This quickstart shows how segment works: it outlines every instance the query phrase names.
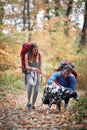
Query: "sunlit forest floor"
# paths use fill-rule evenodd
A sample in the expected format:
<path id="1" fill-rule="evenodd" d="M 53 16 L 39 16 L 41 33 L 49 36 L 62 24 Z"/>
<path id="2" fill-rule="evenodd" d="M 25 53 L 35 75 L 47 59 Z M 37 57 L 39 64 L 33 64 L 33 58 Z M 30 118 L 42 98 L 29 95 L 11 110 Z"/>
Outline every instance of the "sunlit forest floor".
<path id="1" fill-rule="evenodd" d="M 4 99 L 1 99 L 0 108 L 0 130 L 76 130 L 86 130 L 87 128 L 87 118 L 83 118 L 83 120 L 79 122 L 79 120 L 73 120 L 73 115 L 78 112 L 78 110 L 73 108 L 69 106 L 69 109 L 66 111 L 64 111 L 63 106 L 61 112 L 57 111 L 55 105 L 52 106 L 49 114 L 46 113 L 47 105 L 43 105 L 43 108 L 41 112 L 40 109 L 41 101 L 42 97 L 42 93 L 40 91 L 38 97 L 36 104 L 36 109 L 34 110 L 29 111 L 26 106 L 27 100 L 27 93 L 26 91 L 20 92 L 12 94 L 10 91 L 7 95 L 7 97 L 4 102 Z M 78 91 L 79 95 L 84 95 L 84 91 Z"/>

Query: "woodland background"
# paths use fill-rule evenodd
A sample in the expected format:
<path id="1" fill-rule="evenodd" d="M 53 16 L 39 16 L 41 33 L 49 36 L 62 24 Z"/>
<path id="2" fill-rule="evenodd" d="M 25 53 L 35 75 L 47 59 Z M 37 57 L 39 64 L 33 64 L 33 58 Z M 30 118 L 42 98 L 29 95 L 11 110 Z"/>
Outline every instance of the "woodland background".
<path id="1" fill-rule="evenodd" d="M 0 102 L 1 109 L 0 125 L 1 129 L 19 129 L 17 128 L 24 129 L 34 129 L 38 128 L 39 129 L 43 126 L 43 129 L 49 127 L 50 130 L 54 128 L 57 129 L 71 129 L 71 126 L 73 127 L 72 129 L 80 129 L 84 130 L 87 129 L 87 70 L 87 15 L 87 0 L 29 0 L 0 0 Z M 38 123 L 39 118 L 38 109 L 36 112 L 37 117 L 32 117 L 35 113 L 31 113 L 32 122 L 29 118 L 29 114 L 27 117 L 27 111 L 24 107 L 24 103 L 26 106 L 26 90 L 23 83 L 23 74 L 21 68 L 21 60 L 20 53 L 23 43 L 28 41 L 36 42 L 38 44 L 39 50 L 42 56 L 42 71 L 46 76 L 45 78 L 42 74 L 42 81 L 40 91 L 40 96 L 42 95 L 43 89 L 45 86 L 49 77 L 59 65 L 62 60 L 69 60 L 74 62 L 76 71 L 77 71 L 78 75 L 77 85 L 76 89 L 79 93 L 80 99 L 78 103 L 74 102 L 74 105 L 72 102 L 72 107 L 70 112 L 64 115 L 64 113 L 59 115 L 60 117 L 56 117 L 60 120 L 53 119 L 56 124 L 51 126 L 49 121 L 45 123 L 45 119 L 46 115 L 43 111 L 43 119 L 42 117 Z M 50 114 L 55 118 L 55 111 L 53 108 L 53 114 L 54 115 Z M 63 128 L 60 128 L 59 122 L 62 124 Z M 63 121 L 59 118 L 63 118 L 63 116 L 65 117 Z M 19 119 L 18 114 L 21 114 Z M 23 115 L 24 119 L 21 119 Z M 46 120 L 52 120 L 50 118 Z M 34 123 L 36 118 L 36 124 Z M 66 123 L 66 120 L 70 121 Z M 67 117 L 69 114 L 70 118 Z M 33 121 L 33 126 L 31 125 Z M 42 126 L 40 123 L 44 124 Z M 23 98 L 25 95 L 25 99 Z M 70 124 L 75 124 L 73 125 Z"/>

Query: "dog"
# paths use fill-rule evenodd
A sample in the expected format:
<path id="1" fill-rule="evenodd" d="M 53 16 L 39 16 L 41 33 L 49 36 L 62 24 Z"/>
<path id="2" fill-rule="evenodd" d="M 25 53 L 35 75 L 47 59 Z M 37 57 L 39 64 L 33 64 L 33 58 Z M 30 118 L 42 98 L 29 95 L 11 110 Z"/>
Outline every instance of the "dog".
<path id="1" fill-rule="evenodd" d="M 65 110 L 67 108 L 67 104 L 68 104 L 70 98 L 74 98 L 77 102 L 79 100 L 78 97 L 77 92 L 73 91 L 71 91 L 62 86 L 56 85 L 58 84 L 53 83 L 52 85 L 48 85 L 44 88 L 42 100 L 41 106 L 40 110 L 42 110 L 42 108 L 43 104 L 48 105 L 47 113 L 49 113 L 50 109 L 52 105 L 52 104 L 56 104 L 57 109 L 60 111 L 61 111 L 61 101 L 64 100 L 65 104 Z"/>

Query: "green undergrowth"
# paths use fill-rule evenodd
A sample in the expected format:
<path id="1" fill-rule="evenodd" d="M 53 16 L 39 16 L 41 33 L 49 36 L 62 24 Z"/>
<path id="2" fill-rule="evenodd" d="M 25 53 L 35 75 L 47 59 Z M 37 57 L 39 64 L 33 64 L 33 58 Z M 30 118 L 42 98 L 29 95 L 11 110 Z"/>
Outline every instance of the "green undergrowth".
<path id="1" fill-rule="evenodd" d="M 0 91 L 1 91 L 5 92 L 3 91 L 8 91 L 11 90 L 9 91 L 14 90 L 18 90 L 16 89 L 24 90 L 23 83 L 23 81 L 19 78 L 13 75 L 9 74 L 4 74 L 6 75 L 2 75 L 0 78 Z"/>
<path id="2" fill-rule="evenodd" d="M 87 118 L 87 95 L 83 95 L 85 96 L 81 96 L 78 102 L 76 102 L 72 101 L 72 104 L 71 109 L 72 109 L 74 113 L 72 117 L 71 115 L 68 119 L 70 122 L 74 121 L 75 119 L 77 123 L 80 123 L 83 119 Z"/>
<path id="3" fill-rule="evenodd" d="M 23 78 L 18 78 L 17 76 L 9 74 L 4 74 L 6 75 L 2 75 L 0 78 L 0 92 L 2 92 L 1 96 L 2 95 L 5 95 L 6 92 L 11 91 L 11 92 L 16 91 L 24 91 L 25 89 L 24 85 L 24 81 Z M 42 84 L 41 83 L 40 92 L 44 91 L 43 90 Z"/>
<path id="4" fill-rule="evenodd" d="M 23 83 L 21 79 L 13 75 L 9 74 L 4 74 L 6 75 L 2 75 L 0 78 L 0 97 L 2 102 L 6 102 L 9 103 L 8 99 L 7 101 L 7 96 L 9 93 L 13 95 L 14 93 L 14 95 L 20 92 L 20 93 L 24 91 L 26 89 L 23 87 Z"/>

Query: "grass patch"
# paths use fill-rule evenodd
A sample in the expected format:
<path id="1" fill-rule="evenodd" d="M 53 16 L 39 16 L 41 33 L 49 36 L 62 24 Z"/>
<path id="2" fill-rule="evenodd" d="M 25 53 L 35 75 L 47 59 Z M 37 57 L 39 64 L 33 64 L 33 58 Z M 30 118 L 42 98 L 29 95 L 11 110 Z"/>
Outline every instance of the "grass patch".
<path id="1" fill-rule="evenodd" d="M 69 117 L 68 120 L 71 121 L 76 120 L 79 124 L 83 119 L 84 118 L 86 117 L 87 109 L 87 97 L 85 96 L 80 97 L 80 100 L 77 102 L 72 102 L 72 108 L 75 112 L 74 115 Z"/>
<path id="2" fill-rule="evenodd" d="M 23 90 L 24 89 L 23 85 L 23 81 L 19 78 L 13 75 L 7 74 L 4 75 L 3 74 L 1 78 L 0 76 L 0 91 L 1 91 L 5 92 L 3 91 L 14 90 L 18 89 Z"/>

